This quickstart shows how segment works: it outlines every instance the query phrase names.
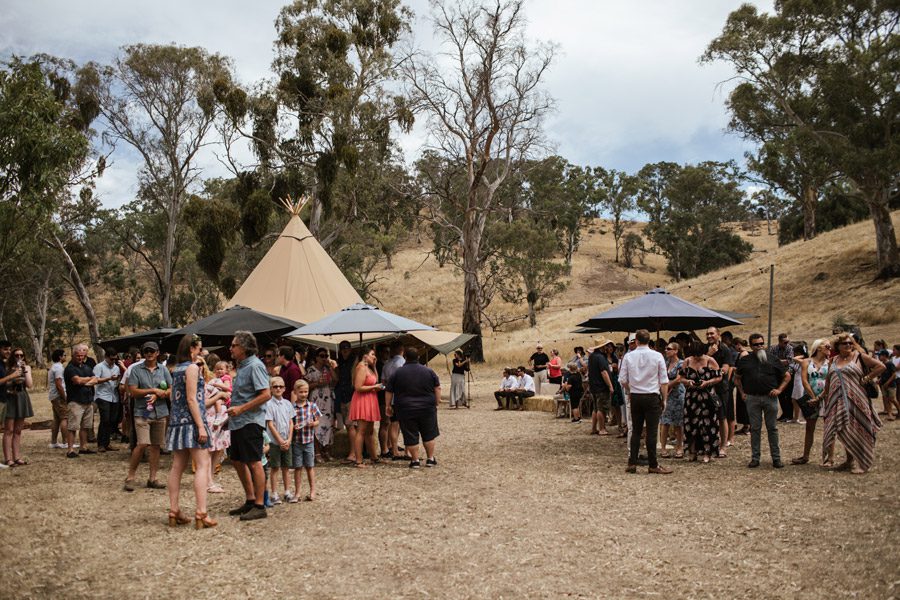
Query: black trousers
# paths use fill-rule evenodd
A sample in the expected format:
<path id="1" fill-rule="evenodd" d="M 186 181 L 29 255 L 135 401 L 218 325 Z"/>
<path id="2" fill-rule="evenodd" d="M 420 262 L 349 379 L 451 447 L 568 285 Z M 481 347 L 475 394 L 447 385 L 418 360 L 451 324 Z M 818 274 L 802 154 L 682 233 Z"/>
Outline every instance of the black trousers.
<path id="1" fill-rule="evenodd" d="M 658 467 L 657 452 L 657 445 L 659 422 L 662 410 L 661 403 L 661 398 L 659 394 L 640 394 L 632 393 L 630 401 L 633 431 L 631 435 L 630 451 L 628 465 L 637 465 L 642 434 L 645 423 L 647 428 L 646 442 L 649 467 L 654 468 Z"/>
<path id="2" fill-rule="evenodd" d="M 734 387 L 733 387 L 731 391 L 734 398 L 736 409 L 735 411 L 736 415 L 736 422 L 741 425 L 749 426 L 749 417 L 746 405 L 744 399 Z"/>
<path id="3" fill-rule="evenodd" d="M 793 388 L 794 379 L 793 374 L 790 380 L 782 392 L 779 396 L 779 402 L 781 409 L 780 419 L 787 420 L 793 419 L 793 404 L 791 399 Z"/>
<path id="4" fill-rule="evenodd" d="M 115 430 L 118 422 L 118 417 L 119 403 L 113 403 L 99 400 L 95 403 L 99 411 L 100 419 L 97 435 L 97 443 L 100 448 L 104 448 L 109 446 L 112 434 Z"/>

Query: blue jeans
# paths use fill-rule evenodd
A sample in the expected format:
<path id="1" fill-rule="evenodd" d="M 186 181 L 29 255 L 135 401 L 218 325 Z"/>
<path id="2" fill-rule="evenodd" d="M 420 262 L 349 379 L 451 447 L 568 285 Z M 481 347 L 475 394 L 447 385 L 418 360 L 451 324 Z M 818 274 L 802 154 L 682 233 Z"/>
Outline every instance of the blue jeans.
<path id="1" fill-rule="evenodd" d="M 756 461 L 760 461 L 762 423 L 764 418 L 766 427 L 770 452 L 773 462 L 781 460 L 778 434 L 777 429 L 777 415 L 779 407 L 779 397 L 746 394 L 746 404 L 751 430 L 751 458 Z"/>

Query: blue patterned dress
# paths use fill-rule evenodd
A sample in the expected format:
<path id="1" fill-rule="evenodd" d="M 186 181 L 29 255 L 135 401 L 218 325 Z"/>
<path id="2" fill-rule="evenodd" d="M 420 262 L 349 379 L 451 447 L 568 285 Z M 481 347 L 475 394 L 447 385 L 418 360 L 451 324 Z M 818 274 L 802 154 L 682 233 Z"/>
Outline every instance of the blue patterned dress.
<path id="1" fill-rule="evenodd" d="M 666 405 L 660 419 L 660 424 L 678 427 L 682 427 L 684 419 L 684 403 L 685 389 L 684 385 L 680 383 L 674 386 L 670 383 Z M 672 367 L 667 369 L 667 374 L 670 382 L 676 378 L 683 365 L 683 360 L 678 359 Z"/>
<path id="2" fill-rule="evenodd" d="M 198 431 L 187 404 L 186 377 L 186 370 L 193 363 L 186 361 L 178 365 L 173 373 L 171 408 L 166 435 L 166 448 L 171 451 L 196 448 L 209 449 L 211 436 L 208 427 L 205 407 L 205 386 L 202 374 L 198 375 L 196 394 L 203 425 L 207 433 L 207 441 L 201 445 L 198 440 Z"/>

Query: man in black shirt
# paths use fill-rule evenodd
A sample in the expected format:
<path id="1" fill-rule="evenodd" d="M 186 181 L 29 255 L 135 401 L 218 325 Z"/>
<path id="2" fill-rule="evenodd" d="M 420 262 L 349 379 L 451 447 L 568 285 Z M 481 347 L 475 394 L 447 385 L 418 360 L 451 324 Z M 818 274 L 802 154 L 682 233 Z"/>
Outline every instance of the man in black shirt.
<path id="1" fill-rule="evenodd" d="M 737 360 L 735 383 L 746 399 L 746 403 L 751 425 L 751 460 L 748 464 L 748 468 L 757 468 L 760 463 L 760 448 L 762 421 L 765 419 L 769 445 L 774 467 L 781 468 L 785 465 L 781 461 L 776 419 L 779 406 L 778 398 L 790 380 L 790 373 L 777 357 L 765 350 L 765 343 L 762 335 L 754 332 L 749 339 L 751 353 Z"/>
<path id="2" fill-rule="evenodd" d="M 606 418 L 611 406 L 611 399 L 614 388 L 610 375 L 611 369 L 606 353 L 610 348 L 614 347 L 613 342 L 601 336 L 597 345 L 590 354 L 588 358 L 588 383 L 594 402 L 594 411 L 592 415 L 592 429 L 591 433 L 604 436 L 609 434 L 606 428 Z M 573 404 L 573 421 L 580 420 L 580 412 L 576 416 Z"/>
<path id="3" fill-rule="evenodd" d="M 548 378 L 547 367 L 550 360 L 549 356 L 543 352 L 543 347 L 540 343 L 536 345 L 536 350 L 529 359 L 529 363 L 534 372 L 535 394 L 541 396 L 541 387 L 542 383 L 547 383 Z"/>
<path id="4" fill-rule="evenodd" d="M 706 334 L 708 349 L 708 355 L 715 360 L 719 367 L 722 375 L 720 383 L 715 386 L 714 390 L 719 400 L 719 413 L 720 433 L 719 458 L 726 458 L 725 449 L 730 441 L 734 434 L 735 416 L 734 405 L 731 398 L 730 387 L 731 372 L 735 362 L 735 355 L 730 348 L 722 342 L 719 331 L 716 327 L 708 327 Z"/>
<path id="5" fill-rule="evenodd" d="M 389 415 L 396 410 L 406 449 L 410 457 L 410 468 L 419 468 L 419 440 L 420 434 L 426 453 L 426 467 L 436 467 L 437 463 L 435 456 L 436 439 L 439 435 L 437 416 L 437 409 L 441 396 L 440 380 L 435 372 L 428 367 L 419 363 L 419 355 L 415 348 L 410 347 L 405 350 L 405 364 L 397 369 L 386 385 L 386 409 Z"/>
<path id="6" fill-rule="evenodd" d="M 68 404 L 67 425 L 68 425 L 67 440 L 68 445 L 67 458 L 77 458 L 79 454 L 94 454 L 88 447 L 88 429 L 93 429 L 93 387 L 98 383 L 92 368 L 86 363 L 88 348 L 83 344 L 77 344 L 73 350 L 72 359 L 64 370 L 64 380 Z M 79 434 L 80 449 L 76 454 L 74 447 L 76 430 Z"/>

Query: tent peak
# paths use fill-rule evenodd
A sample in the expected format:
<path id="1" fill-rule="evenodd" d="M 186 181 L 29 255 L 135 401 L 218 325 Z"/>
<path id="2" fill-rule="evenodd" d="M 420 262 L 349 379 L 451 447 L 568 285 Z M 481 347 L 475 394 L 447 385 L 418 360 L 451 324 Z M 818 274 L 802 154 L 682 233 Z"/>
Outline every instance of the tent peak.
<path id="1" fill-rule="evenodd" d="M 297 200 L 293 200 L 289 194 L 284 198 L 280 198 L 279 201 L 291 215 L 299 217 L 300 213 L 309 200 L 309 196 L 303 195 Z"/>

